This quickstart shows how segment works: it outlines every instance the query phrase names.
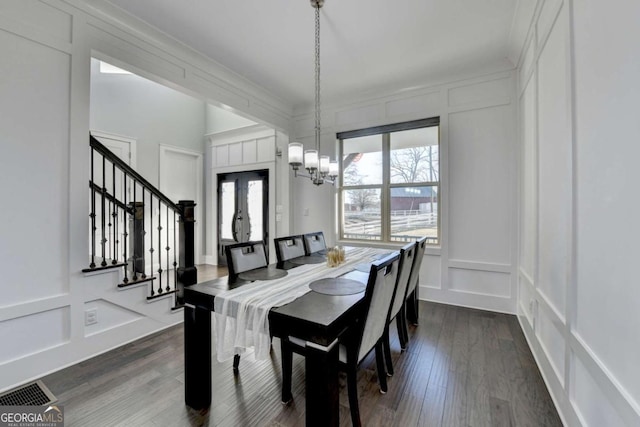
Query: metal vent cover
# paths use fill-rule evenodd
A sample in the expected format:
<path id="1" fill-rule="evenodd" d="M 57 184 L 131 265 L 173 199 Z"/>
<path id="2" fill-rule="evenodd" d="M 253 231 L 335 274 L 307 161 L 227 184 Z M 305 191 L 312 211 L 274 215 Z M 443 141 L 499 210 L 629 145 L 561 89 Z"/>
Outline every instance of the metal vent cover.
<path id="1" fill-rule="evenodd" d="M 39 380 L 6 392 L 0 395 L 0 406 L 41 406 L 48 405 L 58 400 L 45 385 Z"/>

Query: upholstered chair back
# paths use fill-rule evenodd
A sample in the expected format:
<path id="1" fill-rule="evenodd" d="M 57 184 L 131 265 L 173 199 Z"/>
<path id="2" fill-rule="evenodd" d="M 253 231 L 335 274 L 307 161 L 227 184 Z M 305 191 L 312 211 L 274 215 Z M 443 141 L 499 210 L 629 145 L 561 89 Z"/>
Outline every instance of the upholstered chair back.
<path id="1" fill-rule="evenodd" d="M 390 315 L 390 319 L 393 319 L 399 312 L 403 304 L 405 299 L 410 276 L 415 258 L 417 242 L 413 242 L 406 245 L 400 250 L 399 263 L 399 271 L 397 277 L 397 282 L 396 291 Z"/>
<path id="2" fill-rule="evenodd" d="M 306 255 L 305 254 L 304 240 L 302 235 L 295 236 L 283 237 L 274 239 L 275 248 L 278 262 L 281 262 Z"/>
<path id="3" fill-rule="evenodd" d="M 397 280 L 399 257 L 398 253 L 395 253 L 377 262 L 372 264 L 365 295 L 365 313 L 362 336 L 358 353 L 358 363 L 364 358 L 382 337 L 388 320 Z"/>
<path id="4" fill-rule="evenodd" d="M 426 242 L 427 238 L 423 237 L 417 241 L 416 251 L 415 254 L 415 259 L 411 271 L 408 284 L 408 289 L 406 295 L 411 294 L 416 288 L 418 284 L 421 265 L 424 255 L 426 246 Z"/>
<path id="5" fill-rule="evenodd" d="M 326 245 L 324 237 L 323 232 L 315 232 L 313 233 L 308 233 L 304 235 L 304 243 L 307 256 L 308 255 L 322 251 L 326 250 Z"/>

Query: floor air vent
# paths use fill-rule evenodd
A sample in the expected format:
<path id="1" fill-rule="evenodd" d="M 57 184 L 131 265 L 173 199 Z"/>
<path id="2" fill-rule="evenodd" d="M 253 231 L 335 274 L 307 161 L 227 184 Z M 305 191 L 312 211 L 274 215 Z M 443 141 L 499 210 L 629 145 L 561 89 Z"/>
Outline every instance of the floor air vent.
<path id="1" fill-rule="evenodd" d="M 37 381 L 7 392 L 0 395 L 0 406 L 43 406 L 54 402 L 57 400 L 47 387 L 39 380 Z"/>

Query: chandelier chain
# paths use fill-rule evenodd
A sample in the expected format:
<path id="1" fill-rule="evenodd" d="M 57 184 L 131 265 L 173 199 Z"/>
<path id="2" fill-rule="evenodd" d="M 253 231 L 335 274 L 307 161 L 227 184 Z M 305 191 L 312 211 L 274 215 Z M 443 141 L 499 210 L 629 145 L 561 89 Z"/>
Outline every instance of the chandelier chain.
<path id="1" fill-rule="evenodd" d="M 320 128 L 321 124 L 320 97 L 320 5 L 315 6 L 315 139 L 316 149 L 320 152 Z"/>

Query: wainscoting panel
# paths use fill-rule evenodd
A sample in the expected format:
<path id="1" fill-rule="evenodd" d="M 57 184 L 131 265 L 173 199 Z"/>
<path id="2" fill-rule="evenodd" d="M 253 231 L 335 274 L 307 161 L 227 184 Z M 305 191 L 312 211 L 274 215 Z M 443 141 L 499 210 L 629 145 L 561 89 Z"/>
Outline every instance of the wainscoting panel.
<path id="1" fill-rule="evenodd" d="M 0 194 L 6 195 L 8 204 L 0 212 L 0 222 L 3 228 L 0 252 L 4 282 L 1 306 L 8 306 L 37 299 L 46 298 L 69 292 L 68 256 L 65 250 L 69 243 L 68 226 L 69 201 L 68 194 L 69 166 L 69 125 L 70 55 L 18 35 L 6 32 L 0 28 L 0 47 L 2 51 L 0 74 L 4 82 L 0 99 L 0 131 L 3 139 L 0 148 L 0 168 L 5 179 L 0 180 Z M 43 209 L 47 214 L 40 220 L 34 221 L 30 214 Z M 50 8 L 46 8 L 44 16 L 48 16 Z"/>
<path id="2" fill-rule="evenodd" d="M 471 270 L 454 268 L 449 268 L 449 289 L 456 291 L 483 295 L 487 295 L 507 298 L 511 297 L 510 278 L 509 274 L 484 271 Z"/>
<path id="3" fill-rule="evenodd" d="M 0 366 L 8 362 L 55 347 L 68 343 L 70 339 L 70 330 L 69 321 L 70 311 L 69 307 L 54 309 L 0 322 L 0 340 L 3 344 L 0 348 Z"/>
<path id="4" fill-rule="evenodd" d="M 409 120 L 406 116 L 415 116 L 415 118 L 422 118 L 415 115 L 419 112 L 437 111 L 441 102 L 440 98 L 442 93 L 441 91 L 437 91 L 407 98 L 389 101 L 385 103 L 386 116 L 389 118 L 400 117 L 404 120 Z"/>
<path id="5" fill-rule="evenodd" d="M 92 325 L 85 325 L 85 336 L 89 336 L 99 334 L 103 332 L 144 318 L 141 314 L 126 309 L 119 305 L 111 303 L 103 299 L 92 300 L 84 303 L 84 311 L 96 309 L 98 316 L 98 322 Z"/>
<path id="6" fill-rule="evenodd" d="M 48 4 L 39 2 L 18 0 L 5 0 L 0 7 L 0 16 L 19 24 L 21 28 L 21 31 L 25 31 L 38 34 L 43 38 L 52 38 L 60 42 L 67 43 L 71 43 L 72 27 L 72 17 L 69 13 Z"/>
<path id="7" fill-rule="evenodd" d="M 602 426 L 618 426 L 631 425 L 624 422 L 612 405 L 610 400 L 611 396 L 604 394 L 601 390 L 597 382 L 579 358 L 573 355 L 573 383 L 570 391 L 571 401 L 575 405 L 577 414 L 585 425 Z M 592 402 L 598 402 L 596 406 Z"/>
<path id="8" fill-rule="evenodd" d="M 541 308 L 538 304 L 536 312 L 537 316 L 536 333 L 541 345 L 547 355 L 557 378 L 560 383 L 564 385 L 565 367 L 565 360 L 566 342 L 563 334 L 564 330 L 564 324 L 558 323 L 554 319 L 550 317 L 548 311 Z"/>
<path id="9" fill-rule="evenodd" d="M 502 103 L 509 103 L 511 98 L 510 78 L 500 78 L 502 79 L 491 80 L 481 83 L 477 83 L 453 88 L 448 91 L 448 105 L 452 108 L 481 103 L 487 104 Z"/>
<path id="10" fill-rule="evenodd" d="M 512 177 L 515 169 L 512 163 L 512 140 L 513 136 L 507 123 L 512 119 L 512 111 L 510 106 L 500 106 L 452 114 L 449 117 L 449 167 L 452 172 L 449 175 L 449 257 L 480 262 L 510 264 L 511 251 L 512 199 Z"/>

